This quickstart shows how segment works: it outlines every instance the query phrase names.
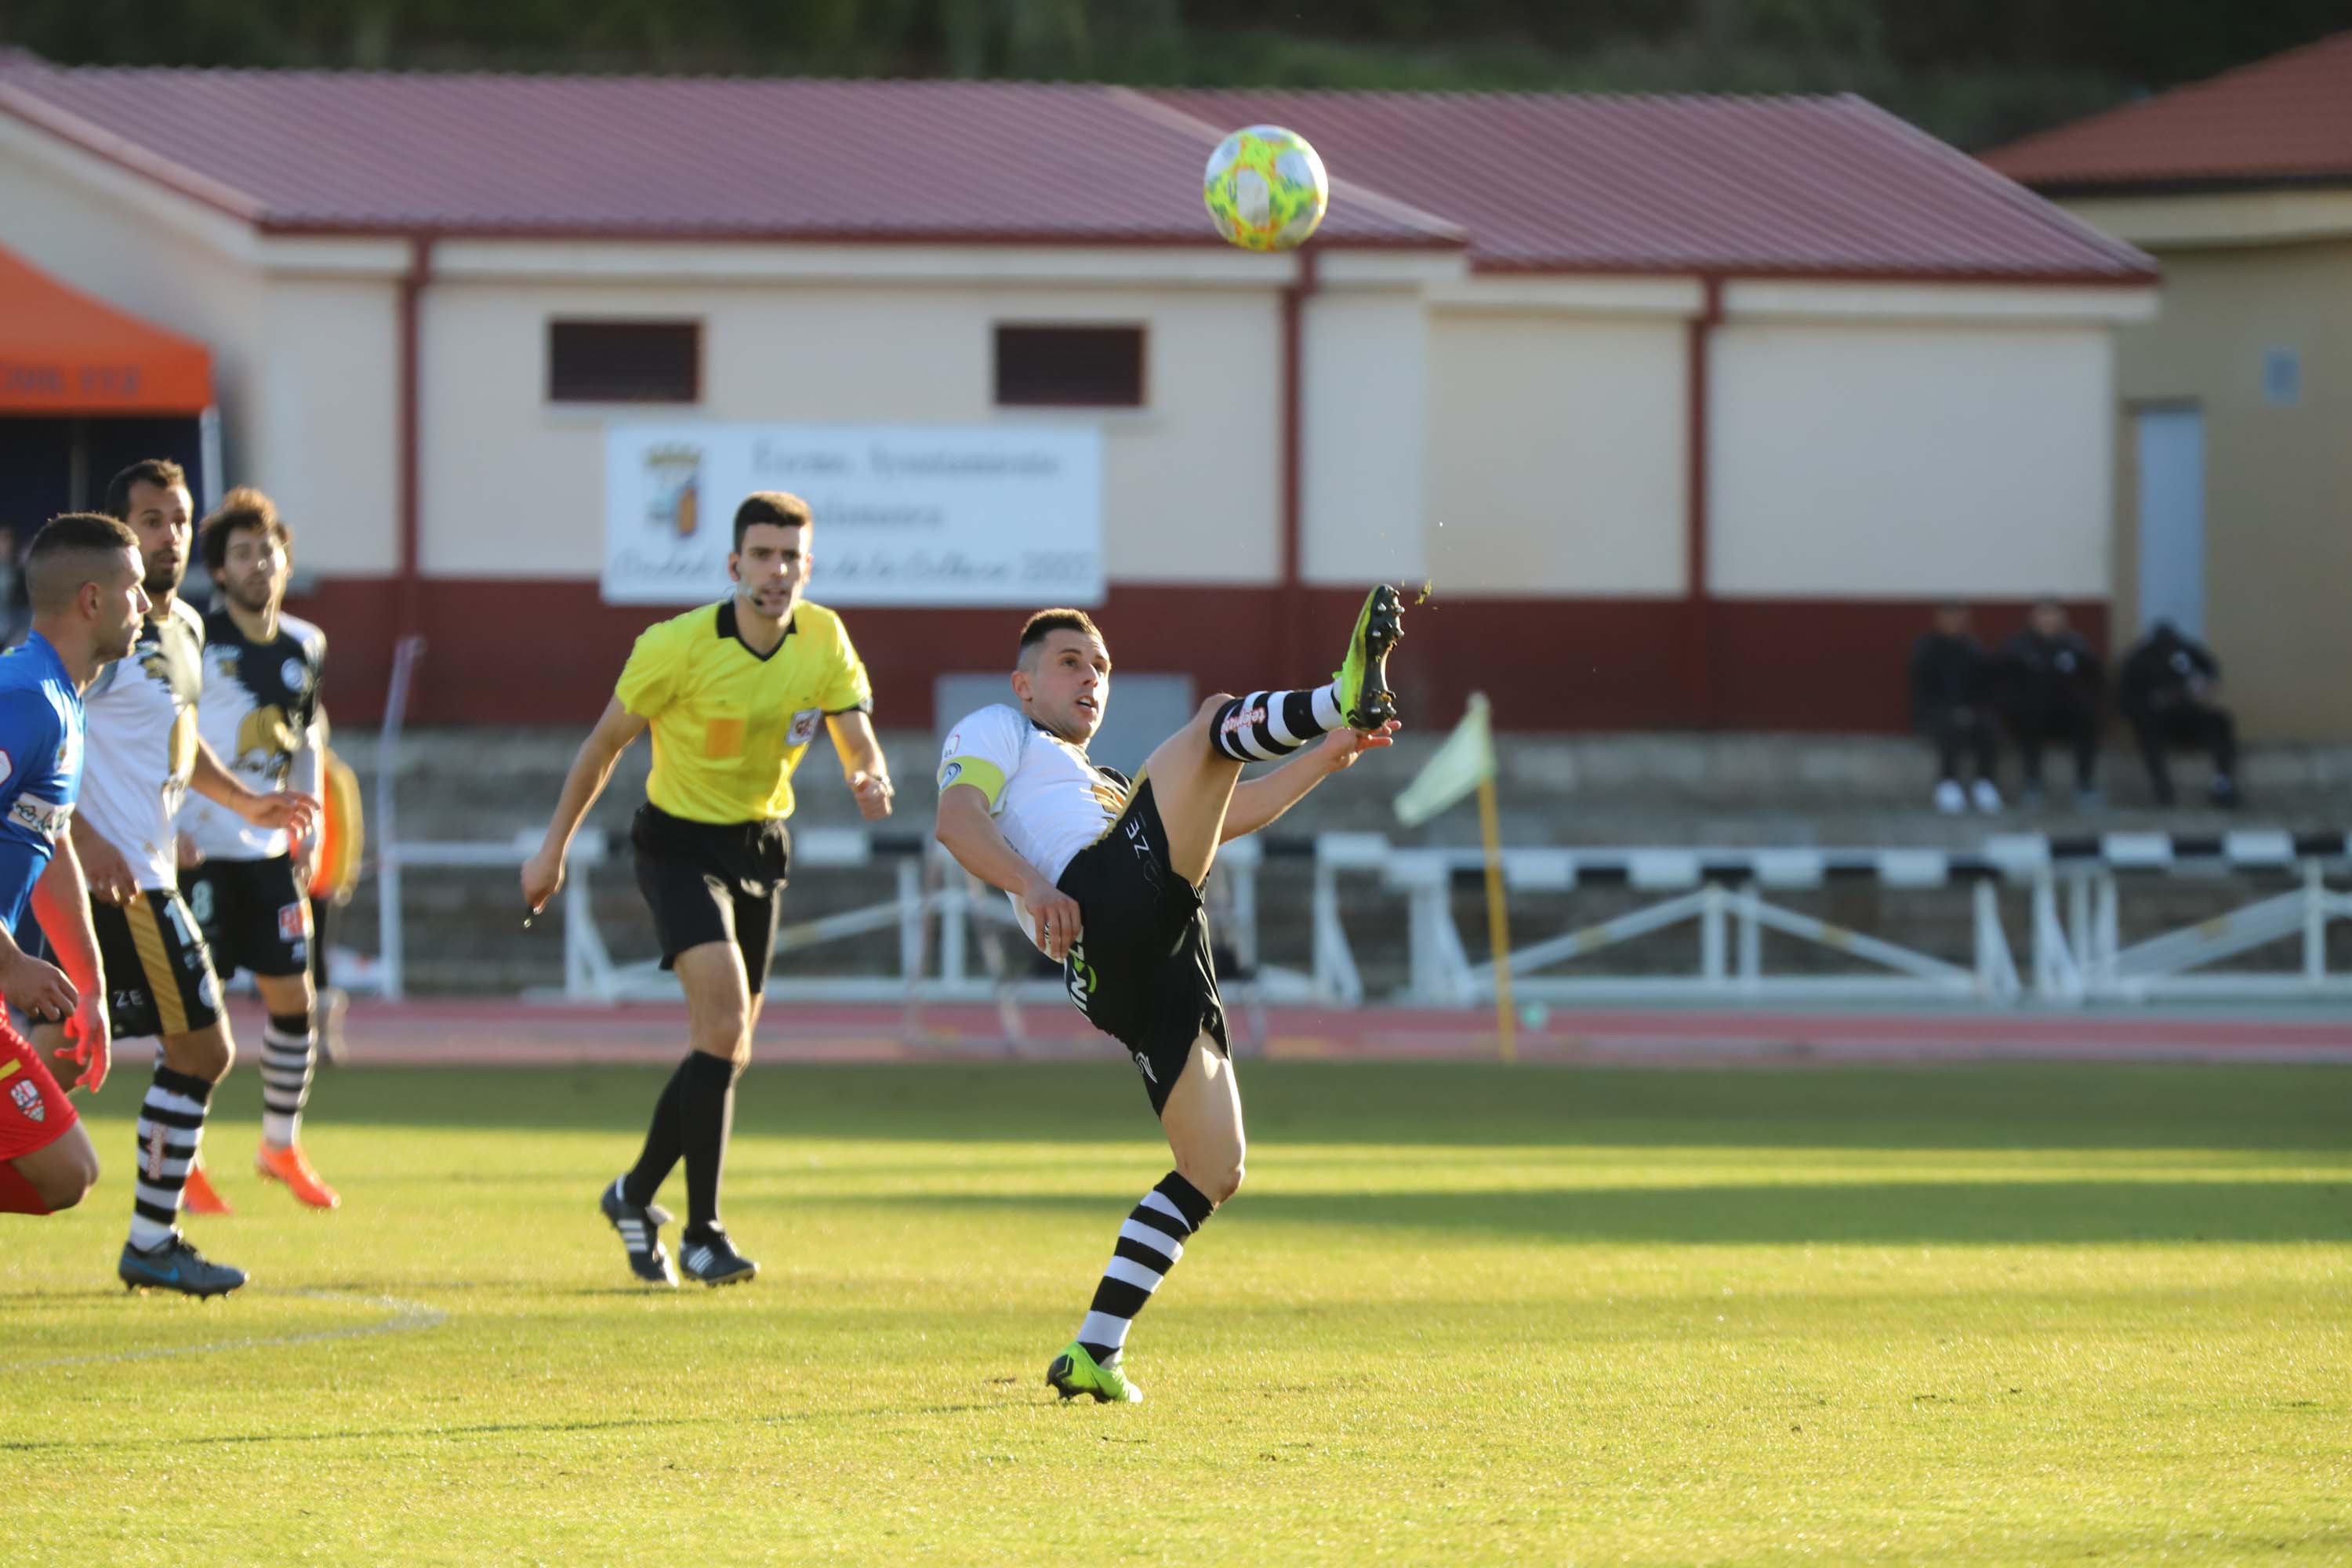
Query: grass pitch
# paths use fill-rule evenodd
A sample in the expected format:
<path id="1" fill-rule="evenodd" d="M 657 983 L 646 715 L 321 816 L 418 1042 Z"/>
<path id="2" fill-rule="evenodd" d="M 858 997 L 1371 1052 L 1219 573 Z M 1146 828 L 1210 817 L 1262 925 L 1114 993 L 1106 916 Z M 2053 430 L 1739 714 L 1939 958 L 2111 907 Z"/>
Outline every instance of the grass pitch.
<path id="1" fill-rule="evenodd" d="M 206 1145 L 237 1216 L 192 1223 L 197 1242 L 257 1279 L 226 1302 L 128 1297 L 114 1284 L 139 1074 L 125 1068 L 94 1125 L 110 1175 L 82 1210 L 0 1229 L 0 1563 L 1604 1563 L 2343 1562 L 2352 1551 L 2352 1073 L 2340 1069 L 2044 1066 L 1657 1072 L 1426 1065 L 1244 1064 L 1251 1181 L 1191 1247 L 1129 1345 L 1140 1407 L 1057 1406 L 1040 1376 L 1079 1318 L 1121 1215 L 1168 1164 L 1131 1071 L 1115 1061 L 1082 1067 L 762 1068 L 745 1079 L 730 1168 L 730 1226 L 764 1273 L 751 1287 L 651 1294 L 632 1287 L 593 1198 L 633 1154 L 657 1071 L 331 1072 L 319 1086 L 309 1142 L 347 1206 L 310 1215 L 247 1174 L 259 1093 L 249 1071 L 232 1080 Z"/>

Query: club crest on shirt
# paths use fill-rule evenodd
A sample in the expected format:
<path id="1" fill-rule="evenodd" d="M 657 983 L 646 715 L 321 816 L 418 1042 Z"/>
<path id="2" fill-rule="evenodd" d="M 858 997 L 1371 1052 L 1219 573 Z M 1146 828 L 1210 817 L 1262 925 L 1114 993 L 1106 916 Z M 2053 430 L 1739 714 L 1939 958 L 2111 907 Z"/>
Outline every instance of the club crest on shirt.
<path id="1" fill-rule="evenodd" d="M 10 1088 L 10 1097 L 19 1111 L 28 1119 L 37 1123 L 46 1121 L 46 1106 L 37 1087 L 29 1079 L 20 1079 Z"/>

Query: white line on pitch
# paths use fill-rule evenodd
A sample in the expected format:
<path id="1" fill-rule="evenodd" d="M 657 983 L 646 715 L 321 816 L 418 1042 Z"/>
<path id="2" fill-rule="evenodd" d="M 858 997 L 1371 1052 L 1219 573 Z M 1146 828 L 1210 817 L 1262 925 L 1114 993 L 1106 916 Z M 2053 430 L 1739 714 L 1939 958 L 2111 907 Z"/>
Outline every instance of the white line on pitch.
<path id="1" fill-rule="evenodd" d="M 289 1346 L 433 1329 L 447 1321 L 446 1311 L 386 1296 L 363 1298 L 365 1303 L 386 1309 L 394 1315 L 376 1323 L 289 1335 L 243 1338 L 187 1346 L 160 1347 L 110 1353 L 66 1356 L 0 1365 L 0 1373 L 82 1364 L 109 1363 L 271 1347 Z M 305 1291 L 299 1294 L 311 1300 L 338 1300 L 349 1299 L 341 1292 Z"/>

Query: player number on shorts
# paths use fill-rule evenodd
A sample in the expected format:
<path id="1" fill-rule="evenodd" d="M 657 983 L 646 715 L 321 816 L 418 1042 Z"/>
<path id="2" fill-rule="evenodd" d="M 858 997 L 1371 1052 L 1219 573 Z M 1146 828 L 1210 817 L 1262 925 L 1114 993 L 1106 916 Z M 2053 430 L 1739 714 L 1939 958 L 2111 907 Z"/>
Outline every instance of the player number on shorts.
<path id="1" fill-rule="evenodd" d="M 187 902 L 195 921 L 201 925 L 208 922 L 213 919 L 214 890 L 209 881 L 198 881 L 187 891 Z"/>

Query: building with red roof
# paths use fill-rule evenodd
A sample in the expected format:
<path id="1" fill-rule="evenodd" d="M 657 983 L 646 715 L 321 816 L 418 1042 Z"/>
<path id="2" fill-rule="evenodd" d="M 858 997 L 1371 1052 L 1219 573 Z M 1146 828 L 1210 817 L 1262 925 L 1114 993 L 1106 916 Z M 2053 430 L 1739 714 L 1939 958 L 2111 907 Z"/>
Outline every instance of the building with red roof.
<path id="1" fill-rule="evenodd" d="M 708 529 L 742 487 L 794 478 L 820 505 L 817 596 L 850 608 L 888 724 L 924 726 L 939 675 L 1001 666 L 1020 610 L 1046 598 L 1100 605 L 1128 668 L 1183 671 L 1203 690 L 1310 671 L 1365 580 L 1434 580 L 1401 694 L 1433 724 L 1483 687 L 1507 727 L 1899 726 L 1901 651 L 1930 604 L 1962 594 L 2004 615 L 2054 591 L 2097 622 L 2108 599 L 2112 332 L 2154 310 L 2154 262 L 1862 100 L 1150 91 L 1095 86 L 68 68 L 0 56 L 0 245 L 213 350 L 234 478 L 268 487 L 299 531 L 313 613 L 336 631 L 343 712 L 369 710 L 397 629 L 431 638 L 419 715 L 433 721 L 573 721 L 595 711 L 648 605 L 708 594 Z M 1335 176 L 1329 218 L 1303 251 L 1255 257 L 1218 243 L 1199 205 L 1201 164 L 1226 129 L 1286 122 L 1313 140 Z M 538 656 L 531 679 L 481 679 Z"/>
<path id="2" fill-rule="evenodd" d="M 2352 734 L 2352 689 L 2339 678 L 2344 623 L 2340 588 L 2352 569 L 2352 31 L 2021 141 L 1987 155 L 1990 166 L 2063 205 L 2077 217 L 2160 258 L 2165 275 L 2163 313 L 2119 332 L 2116 372 L 2124 458 L 2117 491 L 2116 628 L 2119 641 L 2160 618 L 2204 634 L 2223 659 L 2242 722 L 2267 737 L 2320 740 Z"/>

